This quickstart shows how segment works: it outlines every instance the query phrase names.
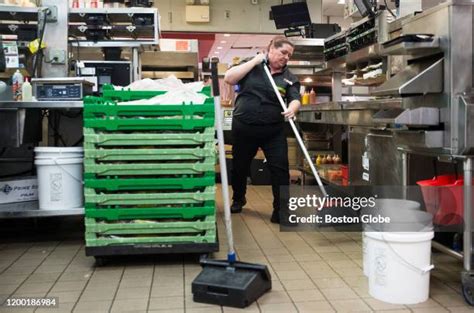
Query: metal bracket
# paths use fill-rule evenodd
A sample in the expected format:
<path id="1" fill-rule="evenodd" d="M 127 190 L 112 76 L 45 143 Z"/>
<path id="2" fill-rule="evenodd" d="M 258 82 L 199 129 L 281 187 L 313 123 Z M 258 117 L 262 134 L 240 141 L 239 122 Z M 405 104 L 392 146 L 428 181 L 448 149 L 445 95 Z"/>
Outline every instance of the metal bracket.
<path id="1" fill-rule="evenodd" d="M 56 6 L 45 6 L 47 7 L 46 16 L 46 22 L 49 23 L 53 23 L 57 22 L 58 16 L 58 10 Z"/>

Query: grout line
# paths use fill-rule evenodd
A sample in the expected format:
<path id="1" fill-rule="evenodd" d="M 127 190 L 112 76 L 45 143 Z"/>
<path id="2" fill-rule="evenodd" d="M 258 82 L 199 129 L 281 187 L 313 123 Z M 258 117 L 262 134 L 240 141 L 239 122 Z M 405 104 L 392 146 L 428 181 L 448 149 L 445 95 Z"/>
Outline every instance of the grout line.
<path id="1" fill-rule="evenodd" d="M 92 273 L 89 276 L 86 283 L 81 291 L 79 296 L 71 309 L 71 312 L 73 312 L 77 306 L 77 305 L 79 302 L 84 293 L 84 292 L 89 284 L 90 280 L 94 274 L 95 272 L 95 267 L 94 265 Z M 81 250 L 83 250 L 84 246 L 85 245 L 81 245 L 80 251 Z"/>
<path id="2" fill-rule="evenodd" d="M 9 265 L 1 271 L 0 270 L 0 275 L 7 271 L 10 267 L 12 267 L 14 263 L 15 263 L 22 257 L 26 254 L 28 250 L 34 246 L 34 243 L 32 243 L 29 247 L 25 249 L 23 253 L 22 253 L 9 264 L 11 265 Z"/>
<path id="3" fill-rule="evenodd" d="M 153 268 L 151 282 L 149 289 L 149 294 L 146 311 L 148 312 L 149 310 L 151 300 L 152 290 L 154 282 L 155 275 L 156 269 L 156 264 L 154 259 L 153 264 Z"/>
<path id="4" fill-rule="evenodd" d="M 124 266 L 122 270 L 122 272 L 114 294 L 114 296 L 111 303 L 109 308 L 108 311 L 110 313 L 112 309 L 114 303 L 116 299 L 116 297 L 118 293 L 119 288 L 121 283 L 127 266 Z"/>
<path id="5" fill-rule="evenodd" d="M 20 284 L 9 296 L 10 298 L 19 288 L 20 290 L 20 288 L 35 272 L 45 261 L 51 253 L 53 253 L 59 244 L 58 242 L 54 247 L 45 257 L 39 264 L 40 265 L 36 266 L 35 270 L 30 273 L 25 280 L 21 283 Z M 27 250 L 31 249 L 34 245 L 34 244 L 29 248 Z"/>
<path id="6" fill-rule="evenodd" d="M 299 312 L 298 308 L 286 289 L 286 287 L 282 284 L 280 279 L 278 275 L 271 265 L 271 262 L 268 261 L 268 257 L 265 253 L 251 229 L 248 225 L 244 217 L 240 216 L 244 224 L 260 250 L 267 260 L 267 262 L 274 272 L 274 273 L 278 279 L 278 281 L 282 286 L 285 292 L 293 305 L 297 312 Z M 254 193 L 259 197 L 261 198 L 263 202 L 268 202 L 257 192 L 255 187 L 251 185 L 247 190 L 247 192 L 251 190 Z M 260 219 L 261 219 L 265 221 L 267 219 L 263 219 L 261 213 L 260 215 L 260 211 L 256 210 L 251 206 L 253 211 L 257 213 Z M 268 226 L 269 225 L 265 222 L 266 226 L 270 229 L 271 232 L 273 232 L 272 228 Z M 261 313 L 261 309 L 259 304 L 257 301 L 257 305 Z M 284 245 L 278 237 L 276 237 L 282 244 L 285 248 L 286 249 Z M 250 197 L 248 197 L 249 199 L 250 201 Z"/>
<path id="7" fill-rule="evenodd" d="M 79 247 L 72 258 L 71 259 L 67 265 L 63 270 L 59 276 L 57 277 L 53 285 L 51 286 L 46 294 L 47 297 L 48 295 L 57 283 L 61 277 L 65 272 L 79 253 L 81 250 L 81 246 L 79 246 Z M 38 308 L 39 307 L 35 308 L 34 313 L 38 309 Z M 59 306 L 59 298 L 58 300 L 58 308 Z M 59 246 L 61 243 L 61 242 L 57 245 Z"/>

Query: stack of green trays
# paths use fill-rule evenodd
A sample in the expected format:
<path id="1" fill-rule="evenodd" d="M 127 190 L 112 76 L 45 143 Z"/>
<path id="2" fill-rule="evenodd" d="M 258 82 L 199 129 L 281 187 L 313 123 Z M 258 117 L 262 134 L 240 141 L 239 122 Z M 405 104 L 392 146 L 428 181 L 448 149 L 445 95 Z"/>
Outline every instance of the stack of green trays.
<path id="1" fill-rule="evenodd" d="M 133 91 L 123 90 L 117 91 L 108 86 L 104 86 L 102 97 L 86 97 L 84 101 L 84 162 L 86 233 L 86 247 L 103 247 L 160 243 L 187 244 L 216 243 L 215 206 L 215 167 L 216 159 L 214 141 L 214 107 L 209 88 L 202 90 L 209 97 L 203 105 L 119 105 L 118 102 L 150 98 L 162 93 L 151 91 Z"/>

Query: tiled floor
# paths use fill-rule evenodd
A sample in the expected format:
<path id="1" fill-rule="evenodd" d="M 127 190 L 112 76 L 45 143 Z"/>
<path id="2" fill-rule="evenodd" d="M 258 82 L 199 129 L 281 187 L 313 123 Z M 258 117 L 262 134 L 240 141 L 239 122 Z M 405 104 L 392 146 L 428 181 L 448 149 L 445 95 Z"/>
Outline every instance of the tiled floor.
<path id="1" fill-rule="evenodd" d="M 435 254 L 435 269 L 432 273 L 431 288 L 431 298 L 427 302 L 412 306 L 390 305 L 369 297 L 367 280 L 362 272 L 361 245 L 361 233 L 311 232 L 279 232 L 279 228 L 268 221 L 271 211 L 271 189 L 265 186 L 251 186 L 248 192 L 248 205 L 242 214 L 233 216 L 235 245 L 239 258 L 248 262 L 264 263 L 269 265 L 273 281 L 273 290 L 243 312 L 392 312 L 470 312 L 474 310 L 466 305 L 460 293 L 460 277 L 461 263 L 445 255 Z M 12 296 L 59 297 L 59 307 L 54 309 L 10 309 L 0 306 L 0 312 L 160 312 L 200 312 L 204 313 L 221 312 L 236 312 L 240 310 L 212 306 L 193 302 L 190 288 L 192 280 L 201 270 L 196 259 L 182 256 L 143 258 L 138 257 L 119 261 L 104 267 L 94 267 L 94 259 L 85 256 L 83 244 L 80 234 L 69 240 L 53 241 L 41 241 L 37 237 L 13 239 L 10 233 L 2 236 L 10 235 L 10 239 L 0 244 L 0 301 Z M 221 252 L 214 254 L 215 258 L 224 258 L 226 253 L 224 228 L 220 217 L 219 228 L 221 243 Z"/>

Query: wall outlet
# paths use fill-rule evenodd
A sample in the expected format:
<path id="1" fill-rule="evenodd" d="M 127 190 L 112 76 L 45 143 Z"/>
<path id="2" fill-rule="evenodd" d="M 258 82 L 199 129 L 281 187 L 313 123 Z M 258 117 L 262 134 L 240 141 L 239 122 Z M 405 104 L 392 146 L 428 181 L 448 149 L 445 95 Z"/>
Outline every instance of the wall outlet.
<path id="1" fill-rule="evenodd" d="M 66 62 L 66 51 L 59 49 L 49 49 L 46 56 L 46 61 L 47 63 L 56 64 L 65 64 Z"/>

